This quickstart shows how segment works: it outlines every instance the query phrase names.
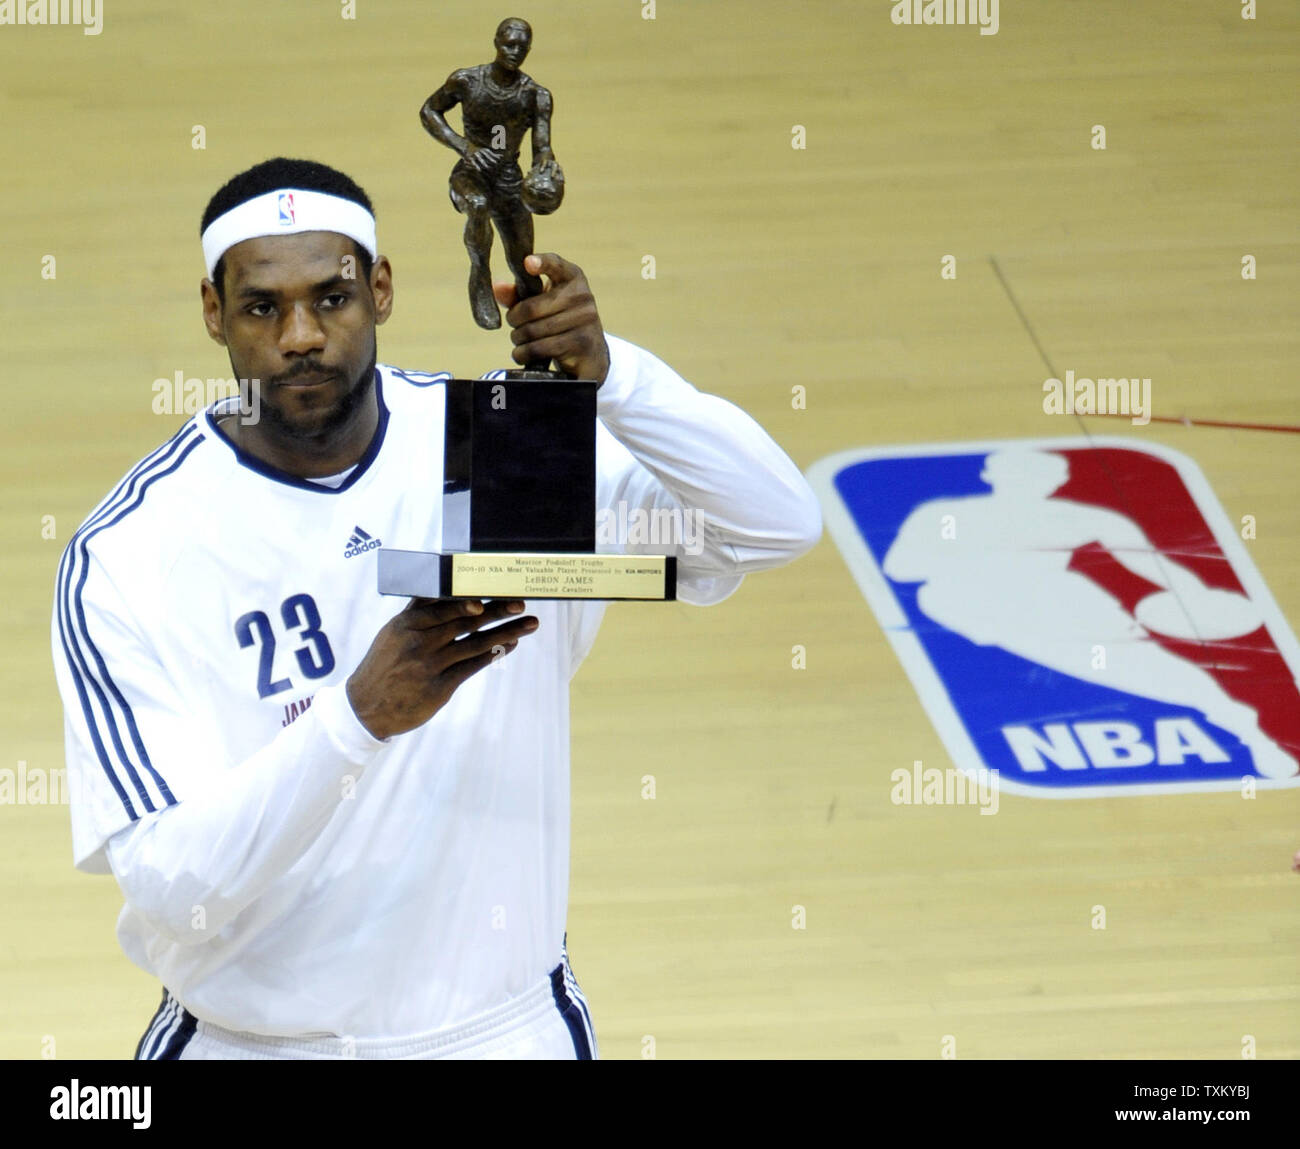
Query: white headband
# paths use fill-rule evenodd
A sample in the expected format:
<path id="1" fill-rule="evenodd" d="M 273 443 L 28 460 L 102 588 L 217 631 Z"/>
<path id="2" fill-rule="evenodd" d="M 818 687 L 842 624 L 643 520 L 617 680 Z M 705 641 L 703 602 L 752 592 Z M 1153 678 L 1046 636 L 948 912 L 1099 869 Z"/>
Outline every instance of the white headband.
<path id="1" fill-rule="evenodd" d="M 293 234 L 309 231 L 329 231 L 345 235 L 355 240 L 375 259 L 378 254 L 374 216 L 359 203 L 333 195 L 295 188 L 269 192 L 241 203 L 213 221 L 203 232 L 202 244 L 208 275 L 212 276 L 219 258 L 232 246 L 249 239 L 272 235 Z"/>

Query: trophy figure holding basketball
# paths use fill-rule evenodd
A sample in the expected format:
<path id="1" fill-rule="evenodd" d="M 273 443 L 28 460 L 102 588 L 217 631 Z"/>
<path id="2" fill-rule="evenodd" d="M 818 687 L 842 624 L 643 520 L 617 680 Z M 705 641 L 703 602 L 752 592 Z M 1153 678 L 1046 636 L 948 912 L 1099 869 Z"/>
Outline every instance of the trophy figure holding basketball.
<path id="1" fill-rule="evenodd" d="M 470 259 L 469 296 L 475 322 L 484 329 L 499 329 L 502 320 L 493 294 L 489 260 L 494 222 L 521 301 L 544 290 L 540 279 L 526 271 L 523 260 L 534 250 L 533 214 L 548 215 L 560 206 L 565 180 L 550 148 L 551 93 L 520 70 L 532 44 L 531 26 L 520 18 L 502 20 L 495 34 L 496 57 L 492 63 L 458 70 L 422 105 L 421 122 L 434 139 L 461 155 L 450 176 L 449 194 L 455 208 L 467 217 L 463 237 Z M 525 133 L 532 131 L 532 165 L 526 177 L 517 162 Z M 462 107 L 463 137 L 450 126 L 444 115 L 458 104 Z"/>

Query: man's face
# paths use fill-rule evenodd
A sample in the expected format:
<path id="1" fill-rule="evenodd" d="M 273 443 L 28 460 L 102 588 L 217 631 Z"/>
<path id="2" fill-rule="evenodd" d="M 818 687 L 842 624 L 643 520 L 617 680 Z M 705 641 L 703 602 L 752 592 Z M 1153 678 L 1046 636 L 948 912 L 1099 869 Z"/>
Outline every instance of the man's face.
<path id="1" fill-rule="evenodd" d="M 391 271 L 385 258 L 374 263 L 369 282 L 362 278 L 353 240 L 334 232 L 305 232 L 292 235 L 262 237 L 241 242 L 225 252 L 224 306 L 210 281 L 203 281 L 204 318 L 211 337 L 227 347 L 234 372 L 256 393 L 264 428 L 282 437 L 307 440 L 326 436 L 347 423 L 371 387 L 376 354 L 375 325 L 384 322 L 392 310 Z"/>
<path id="2" fill-rule="evenodd" d="M 530 36 L 521 27 L 511 25 L 495 39 L 497 51 L 497 61 L 500 66 L 511 72 L 518 71 L 527 55 L 530 47 Z"/>

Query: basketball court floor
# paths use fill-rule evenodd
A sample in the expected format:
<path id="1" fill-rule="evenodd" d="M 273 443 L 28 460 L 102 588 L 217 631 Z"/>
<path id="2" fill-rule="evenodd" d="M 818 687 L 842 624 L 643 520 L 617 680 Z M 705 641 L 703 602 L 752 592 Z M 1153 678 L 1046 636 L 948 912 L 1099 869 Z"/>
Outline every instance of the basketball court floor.
<path id="1" fill-rule="evenodd" d="M 118 887 L 73 871 L 66 805 L 25 801 L 62 766 L 62 717 L 48 650 L 54 570 L 70 533 L 117 479 L 186 418 L 155 410 L 155 379 L 226 377 L 230 365 L 200 325 L 198 220 L 210 194 L 233 173 L 279 153 L 326 161 L 352 174 L 373 197 L 398 296 L 379 356 L 399 366 L 473 374 L 507 363 L 508 337 L 474 327 L 465 297 L 466 258 L 445 183 L 454 158 L 420 130 L 418 108 L 453 68 L 490 61 L 496 21 L 524 15 L 536 33 L 525 70 L 554 92 L 554 151 L 568 178 L 563 208 L 537 223 L 538 243 L 587 271 L 607 329 L 651 349 L 694 383 L 750 411 L 824 492 L 828 531 L 815 550 L 787 568 L 755 575 L 720 606 L 616 604 L 573 688 L 573 837 L 568 946 L 606 1058 L 1293 1058 L 1300 1054 L 1300 877 L 1288 868 L 1300 841 L 1294 778 L 1263 776 L 1188 695 L 1181 725 L 1156 728 L 1159 672 L 1123 686 L 1138 720 L 1119 730 L 1048 649 L 1054 635 L 1089 636 L 1078 576 L 999 566 L 994 556 L 1084 547 L 1127 523 L 1211 588 L 1197 625 L 1233 633 L 1232 606 L 1263 610 L 1276 657 L 1254 681 L 1273 744 L 1294 757 L 1295 626 L 1300 619 L 1300 417 L 1295 396 L 1300 254 L 1296 103 L 1300 10 L 1226 0 L 1002 4 L 997 26 L 893 23 L 891 2 L 541 2 L 488 14 L 480 4 L 378 0 L 170 5 L 116 0 L 93 36 L 80 26 L 0 26 L 0 199 L 7 224 L 0 284 L 8 406 L 0 431 L 4 670 L 0 701 L 0 966 L 0 1057 L 129 1058 L 160 993 L 117 949 Z M 967 767 L 1019 726 L 1023 785 L 957 802 Z M 1065 460 L 1092 517 L 1027 497 L 1025 458 Z M 1141 411 L 1096 412 L 1118 389 L 1054 410 L 1050 383 L 1130 379 Z M 1021 463 L 1000 490 L 979 477 L 997 451 Z M 1019 688 L 975 657 L 1019 659 Z M 923 541 L 885 558 L 913 513 Z M 1132 611 L 1117 589 L 1096 610 Z"/>

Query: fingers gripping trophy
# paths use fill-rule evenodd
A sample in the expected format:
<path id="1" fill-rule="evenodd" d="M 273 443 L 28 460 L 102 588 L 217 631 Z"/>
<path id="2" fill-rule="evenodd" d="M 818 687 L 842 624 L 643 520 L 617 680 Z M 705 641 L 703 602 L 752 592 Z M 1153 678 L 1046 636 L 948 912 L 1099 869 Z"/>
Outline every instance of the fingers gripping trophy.
<path id="1" fill-rule="evenodd" d="M 560 205 L 565 181 L 550 148 L 551 93 L 520 70 L 532 44 L 532 29 L 526 21 L 514 17 L 500 22 L 495 35 L 496 57 L 492 63 L 457 70 L 421 107 L 421 122 L 434 138 L 460 155 L 448 181 L 451 202 L 466 218 L 464 240 L 470 259 L 469 294 L 474 321 L 484 329 L 500 328 L 501 318 L 493 292 L 489 264 L 493 222 L 499 234 L 520 300 L 542 293 L 543 283 L 524 268 L 525 257 L 532 253 L 534 240 L 532 214 L 550 214 Z M 517 163 L 524 136 L 531 129 L 533 166 L 525 177 Z M 446 113 L 458 104 L 462 107 L 463 136 L 447 123 Z"/>

